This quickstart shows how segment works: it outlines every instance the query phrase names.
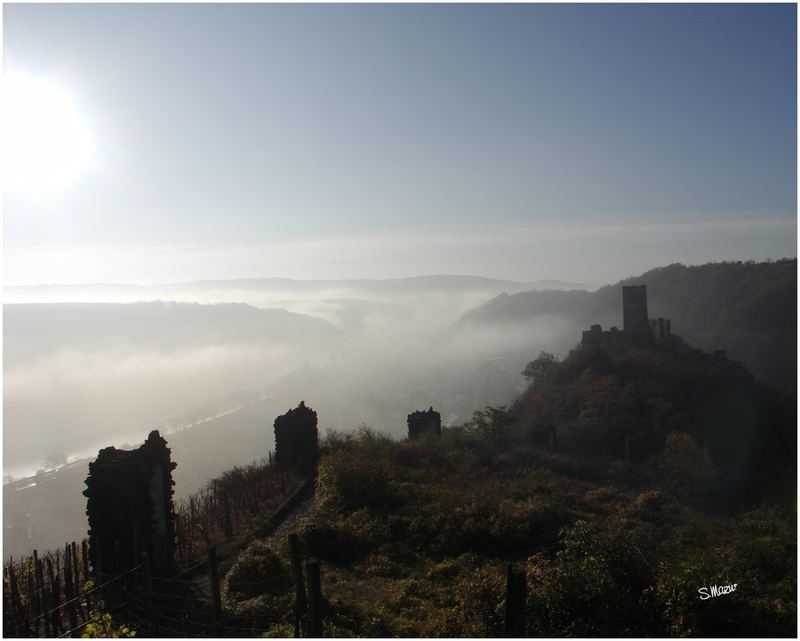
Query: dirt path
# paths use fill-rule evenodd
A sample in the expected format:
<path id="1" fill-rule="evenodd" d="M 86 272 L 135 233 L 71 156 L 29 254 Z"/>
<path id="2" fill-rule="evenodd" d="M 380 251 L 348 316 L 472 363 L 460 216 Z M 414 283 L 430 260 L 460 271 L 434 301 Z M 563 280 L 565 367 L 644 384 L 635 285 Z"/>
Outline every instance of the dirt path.
<path id="1" fill-rule="evenodd" d="M 298 521 L 310 511 L 315 501 L 315 495 L 312 491 L 310 496 L 304 499 L 297 505 L 265 536 L 255 537 L 251 540 L 261 540 L 274 547 L 294 529 Z M 205 601 L 211 602 L 211 584 L 207 569 L 199 568 L 189 576 L 193 584 L 193 590 L 197 597 Z M 218 564 L 218 575 L 221 583 L 238 558 L 240 553 L 236 552 L 219 559 Z"/>
<path id="2" fill-rule="evenodd" d="M 316 496 L 313 494 L 299 504 L 277 527 L 273 533 L 262 539 L 264 541 L 271 546 L 275 546 L 291 532 L 296 526 L 299 520 L 305 516 L 314 506 Z"/>

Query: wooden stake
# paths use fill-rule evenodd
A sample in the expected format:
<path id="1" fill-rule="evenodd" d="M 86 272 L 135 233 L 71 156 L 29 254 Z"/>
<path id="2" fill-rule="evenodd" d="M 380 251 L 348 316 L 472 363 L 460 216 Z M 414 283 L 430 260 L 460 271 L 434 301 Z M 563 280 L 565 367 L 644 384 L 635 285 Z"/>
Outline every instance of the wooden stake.
<path id="1" fill-rule="evenodd" d="M 212 595 L 215 632 L 217 637 L 222 637 L 222 612 L 217 565 L 216 548 L 212 546 L 208 551 L 208 556 L 209 572 Z"/>
<path id="2" fill-rule="evenodd" d="M 231 516 L 231 512 L 229 503 L 226 497 L 223 497 L 222 503 L 223 519 L 223 525 L 224 535 L 226 540 L 230 540 L 233 536 L 232 520 Z"/>
<path id="3" fill-rule="evenodd" d="M 34 615 L 38 617 L 44 613 L 43 602 L 44 584 L 41 571 L 40 561 L 38 557 L 38 550 L 34 548 L 33 555 L 33 566 L 35 593 L 34 604 Z M 38 622 L 37 624 L 37 636 L 38 634 Z"/>
<path id="4" fill-rule="evenodd" d="M 14 568 L 13 561 L 8 566 L 8 573 L 10 588 L 10 596 L 12 604 L 12 610 L 15 614 L 17 633 L 19 637 L 29 636 L 25 632 L 24 619 L 24 615 L 19 592 L 16 575 Z"/>
<path id="5" fill-rule="evenodd" d="M 511 638 L 520 638 L 525 637 L 525 613 L 526 591 L 526 577 L 524 571 L 518 573 L 514 571 L 513 566 L 509 564 L 507 570 L 506 602 L 505 623 L 505 636 Z"/>
<path id="6" fill-rule="evenodd" d="M 38 620 L 34 621 L 37 614 L 35 607 L 35 592 L 34 581 L 31 570 L 26 572 L 27 607 L 27 620 L 32 623 L 31 632 L 34 636 L 38 636 Z"/>
<path id="7" fill-rule="evenodd" d="M 81 549 L 83 569 L 83 583 L 81 587 L 82 591 L 86 582 L 90 579 L 89 564 L 88 543 L 86 539 L 84 539 L 81 545 Z M 88 620 L 91 610 L 92 595 L 88 594 L 85 595 L 86 601 L 86 612 L 87 616 L 85 620 Z"/>
<path id="8" fill-rule="evenodd" d="M 65 548 L 64 579 L 65 602 L 67 603 L 67 613 L 71 630 L 78 626 L 74 598 L 76 595 L 74 588 L 72 573 L 72 561 L 69 557 L 70 549 L 68 544 Z"/>
<path id="9" fill-rule="evenodd" d="M 299 547 L 299 542 L 297 534 L 293 533 L 288 535 L 288 545 L 295 588 L 294 627 L 294 638 L 300 638 L 305 631 L 301 629 L 301 622 L 306 611 L 306 598 Z"/>
<path id="10" fill-rule="evenodd" d="M 62 633 L 59 608 L 60 602 L 60 582 L 58 573 L 54 573 L 53 568 L 53 563 L 48 556 L 46 563 L 51 589 L 51 600 L 50 607 L 52 611 L 52 617 L 51 621 L 53 635 L 58 636 Z"/>
<path id="11" fill-rule="evenodd" d="M 3 586 L 3 626 L 4 630 L 11 630 L 11 618 L 13 618 L 13 610 L 11 600 L 9 596 L 10 588 L 6 584 L 11 582 L 8 577 L 8 571 L 6 567 L 4 567 Z"/>
<path id="12" fill-rule="evenodd" d="M 318 561 L 308 561 L 306 564 L 306 571 L 308 583 L 309 600 L 308 615 L 308 625 L 307 636 L 310 638 L 322 638 L 323 634 L 322 615 L 322 599 L 320 573 L 320 566 Z"/>
<path id="13" fill-rule="evenodd" d="M 50 602 L 49 595 L 46 589 L 44 578 L 44 561 L 39 559 L 36 567 L 37 575 L 37 581 L 40 591 L 39 595 L 40 601 L 41 613 L 44 614 L 48 611 Z M 50 620 L 48 616 L 43 616 L 42 618 L 44 622 L 45 634 L 46 638 L 51 636 Z"/>

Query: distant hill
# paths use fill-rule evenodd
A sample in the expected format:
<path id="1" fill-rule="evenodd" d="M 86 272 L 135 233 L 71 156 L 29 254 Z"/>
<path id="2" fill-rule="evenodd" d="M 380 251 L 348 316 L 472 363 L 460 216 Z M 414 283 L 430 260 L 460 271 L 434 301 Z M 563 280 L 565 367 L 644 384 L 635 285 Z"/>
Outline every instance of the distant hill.
<path id="1" fill-rule="evenodd" d="M 498 328 L 525 325 L 543 317 L 556 318 L 564 325 L 563 332 L 574 336 L 573 345 L 579 341 L 581 331 L 593 324 L 622 327 L 621 286 L 631 284 L 647 285 L 649 316 L 671 318 L 673 331 L 693 346 L 709 350 L 726 349 L 730 358 L 743 362 L 757 378 L 788 393 L 796 395 L 797 338 L 796 334 L 797 260 L 792 259 L 773 262 L 722 262 L 689 267 L 677 264 L 655 269 L 594 291 L 536 291 L 499 296 L 464 314 L 457 326 Z M 572 345 L 559 345 L 553 349 L 567 349 Z"/>
<path id="2" fill-rule="evenodd" d="M 325 320 L 278 309 L 260 309 L 244 304 L 205 305 L 193 303 L 146 302 L 125 304 L 107 303 L 68 303 L 12 304 L 3 306 L 4 333 L 3 337 L 6 365 L 39 356 L 55 350 L 74 349 L 97 349 L 119 344 L 164 349 L 173 349 L 191 346 L 266 341 L 289 343 L 329 338 L 340 332 Z"/>
<path id="3" fill-rule="evenodd" d="M 298 280 L 285 278 L 257 278 L 197 281 L 150 285 L 113 283 L 61 284 L 46 284 L 30 286 L 7 286 L 3 289 L 6 300 L 14 303 L 35 302 L 82 302 L 101 301 L 128 302 L 160 299 L 165 300 L 230 300 L 236 292 L 249 294 L 245 297 L 248 301 L 255 295 L 284 297 L 288 295 L 321 298 L 320 294 L 333 293 L 332 298 L 360 298 L 382 300 L 399 296 L 432 293 L 452 293 L 481 292 L 494 296 L 501 292 L 515 292 L 548 289 L 570 290 L 587 288 L 586 285 L 555 280 L 540 280 L 521 282 L 464 275 L 430 275 L 417 277 L 389 279 Z"/>

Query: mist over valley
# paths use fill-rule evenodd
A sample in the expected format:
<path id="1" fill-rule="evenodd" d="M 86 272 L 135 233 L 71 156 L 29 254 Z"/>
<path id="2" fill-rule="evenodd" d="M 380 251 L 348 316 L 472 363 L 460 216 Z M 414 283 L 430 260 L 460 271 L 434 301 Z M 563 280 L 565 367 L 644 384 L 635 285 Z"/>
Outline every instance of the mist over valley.
<path id="1" fill-rule="evenodd" d="M 397 438 L 405 434 L 407 413 L 434 405 L 446 424 L 460 424 L 486 406 L 507 406 L 524 390 L 522 368 L 542 350 L 562 356 L 579 342 L 581 331 L 596 323 L 620 325 L 619 298 L 623 282 L 648 284 L 652 315 L 672 315 L 675 332 L 710 349 L 723 345 L 771 384 L 792 388 L 792 374 L 775 355 L 785 353 L 787 364 L 794 358 L 780 338 L 791 333 L 792 312 L 788 307 L 796 283 L 796 261 L 757 264 L 727 263 L 697 267 L 669 266 L 593 291 L 581 290 L 529 289 L 532 284 L 465 277 L 437 277 L 391 281 L 309 282 L 278 279 L 239 281 L 226 290 L 231 298 L 240 293 L 251 302 L 223 302 L 12 303 L 4 305 L 4 468 L 6 476 L 23 477 L 73 459 L 80 462 L 43 477 L 6 487 L 6 554 L 18 554 L 30 546 L 46 548 L 66 538 L 79 536 L 85 526 L 78 507 L 87 458 L 108 445 L 125 446 L 140 442 L 152 428 L 167 436 L 177 462 L 176 497 L 186 497 L 225 469 L 263 458 L 273 448 L 272 419 L 304 399 L 318 409 L 321 429 L 350 430 L 364 423 Z M 752 292 L 740 284 L 748 282 L 756 292 L 772 291 L 779 304 L 771 313 L 767 334 L 758 314 L 747 313 Z M 36 512 L 39 520 L 19 519 L 15 499 L 24 494 L 54 507 Z M 201 300 L 226 289 L 216 282 L 214 289 L 192 283 L 180 288 L 187 297 L 193 289 Z M 88 289 L 65 286 L 58 288 L 66 298 L 81 298 Z M 51 509 L 61 513 L 57 528 L 45 516 Z M 704 282 L 715 282 L 715 297 L 704 291 Z M 726 279 L 735 289 L 723 290 L 718 283 Z M 121 290 L 109 288 L 103 294 L 113 298 Z M 56 490 L 64 495 L 56 502 L 50 494 Z M 256 298 L 269 307 L 254 307 Z"/>
<path id="2" fill-rule="evenodd" d="M 690 4 L 578 4 L 6 3 L 3 7 L 3 473 L 4 635 L 17 637 L 256 638 L 705 638 L 797 637 L 797 7 L 792 4 Z"/>

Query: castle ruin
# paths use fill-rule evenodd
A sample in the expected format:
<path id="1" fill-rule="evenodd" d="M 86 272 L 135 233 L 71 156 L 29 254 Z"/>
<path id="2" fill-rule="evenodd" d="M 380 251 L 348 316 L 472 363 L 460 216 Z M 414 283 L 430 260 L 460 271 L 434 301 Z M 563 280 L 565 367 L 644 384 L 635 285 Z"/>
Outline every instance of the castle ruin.
<path id="1" fill-rule="evenodd" d="M 601 347 L 615 351 L 619 351 L 632 347 L 642 348 L 674 343 L 671 331 L 671 320 L 662 318 L 650 319 L 648 313 L 646 285 L 633 285 L 622 287 L 623 301 L 623 327 L 621 331 L 616 327 L 612 327 L 607 331 L 603 331 L 599 324 L 592 325 L 589 330 L 583 331 L 581 343 L 583 347 Z"/>

